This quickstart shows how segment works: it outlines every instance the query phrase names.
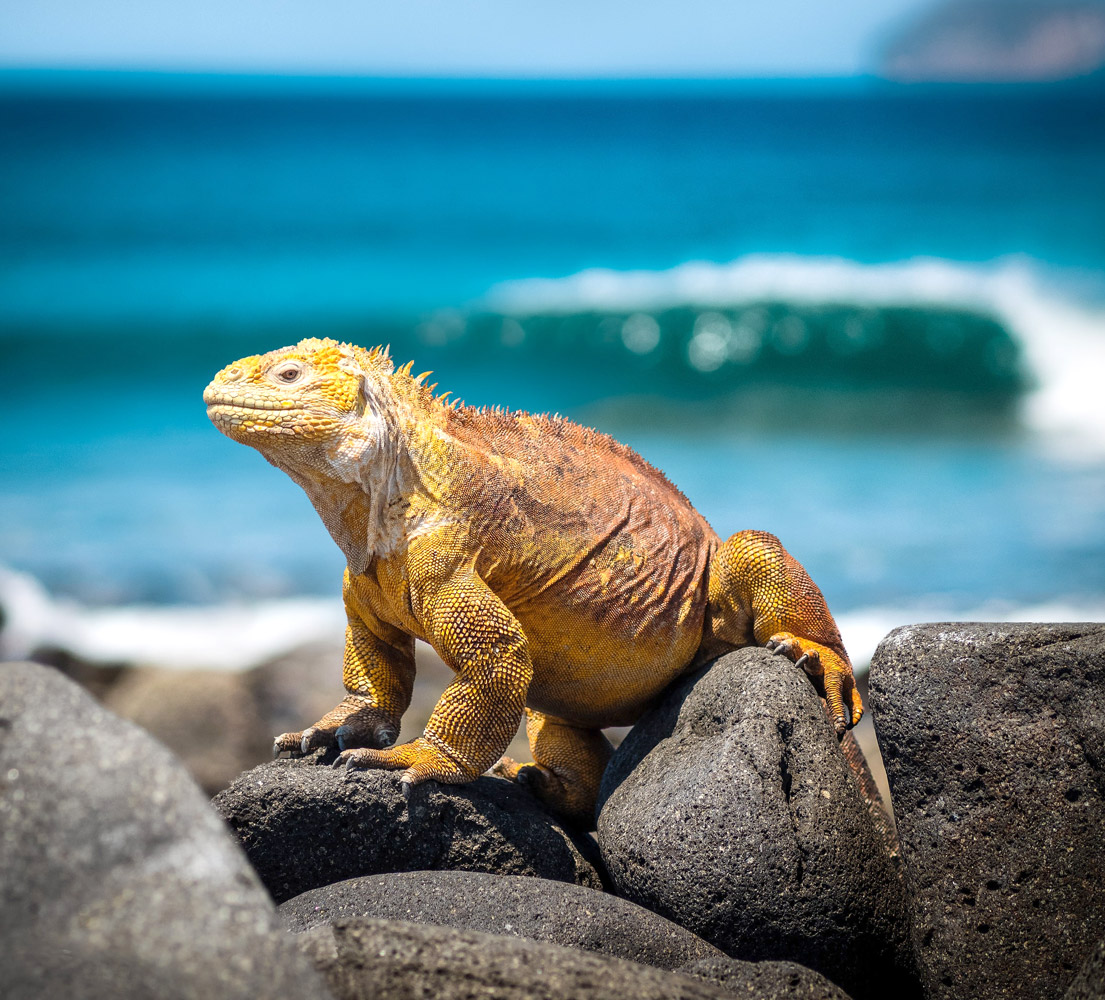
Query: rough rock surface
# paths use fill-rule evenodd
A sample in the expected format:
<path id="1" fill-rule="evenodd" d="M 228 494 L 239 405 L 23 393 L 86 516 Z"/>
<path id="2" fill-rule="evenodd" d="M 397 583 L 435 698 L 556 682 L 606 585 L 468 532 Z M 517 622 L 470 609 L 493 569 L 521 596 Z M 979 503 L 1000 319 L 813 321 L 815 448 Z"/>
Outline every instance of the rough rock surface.
<path id="1" fill-rule="evenodd" d="M 1062 1000 L 1105 1000 L 1105 940 L 1099 942 L 1091 952 L 1065 994 Z"/>
<path id="2" fill-rule="evenodd" d="M 82 998 L 154 996 L 164 998 L 318 996 L 322 984 L 276 917 L 274 908 L 242 854 L 183 767 L 156 740 L 97 705 L 90 696 L 53 669 L 30 663 L 0 663 L 0 940 L 3 944 L 2 994 L 7 998 Z"/>
<path id="3" fill-rule="evenodd" d="M 681 974 L 691 976 L 724 988 L 741 997 L 795 1000 L 850 1000 L 846 993 L 817 972 L 792 962 L 762 962 L 752 963 L 722 956 L 701 959 L 678 970 Z"/>
<path id="4" fill-rule="evenodd" d="M 585 853 L 601 864 L 589 838 L 574 838 L 522 788 L 499 778 L 484 777 L 468 785 L 419 784 L 403 799 L 398 771 L 333 769 L 316 757 L 274 760 L 243 774 L 212 801 L 239 838 L 249 858 L 277 903 L 312 889 L 358 876 L 416 870 L 460 870 L 532 876 L 602 888 L 602 880 Z"/>
<path id="5" fill-rule="evenodd" d="M 878 647 L 871 670 L 872 704 L 895 803 L 905 872 L 913 903 L 915 946 L 923 982 L 931 998 L 1044 998 L 1061 996 L 1105 929 L 1105 625 L 939 624 L 898 628 Z"/>
<path id="6" fill-rule="evenodd" d="M 681 924 L 738 959 L 787 960 L 818 970 L 857 998 L 915 991 L 901 881 L 885 850 L 811 683 L 791 662 L 756 647 L 732 653 L 678 682 L 629 735 L 608 766 L 600 794 L 598 840 L 617 892 Z"/>
<path id="7" fill-rule="evenodd" d="M 723 957 L 720 951 L 687 930 L 631 902 L 582 886 L 536 878 L 453 871 L 418 871 L 353 879 L 312 890 L 285 902 L 279 910 L 289 929 L 298 932 L 340 920 L 363 917 L 401 920 L 536 940 L 587 951 L 598 952 L 671 971 L 708 956 Z"/>
<path id="8" fill-rule="evenodd" d="M 582 952 L 547 943 L 422 924 L 361 918 L 314 928 L 300 935 L 300 941 L 338 1000 L 359 1000 L 380 997 L 396 1000 L 433 997 L 437 1000 L 470 1000 L 474 997 L 492 997 L 498 1000 L 586 1000 L 731 1000 L 735 994 L 773 1000 L 796 994 L 749 993 L 738 980 L 725 989 L 694 978 L 603 955 Z"/>

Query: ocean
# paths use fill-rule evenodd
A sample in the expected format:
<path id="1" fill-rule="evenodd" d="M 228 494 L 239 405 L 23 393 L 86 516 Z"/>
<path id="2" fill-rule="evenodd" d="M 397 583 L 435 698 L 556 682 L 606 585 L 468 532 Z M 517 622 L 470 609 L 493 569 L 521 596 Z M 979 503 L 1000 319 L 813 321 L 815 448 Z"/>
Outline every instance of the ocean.
<path id="1" fill-rule="evenodd" d="M 0 654 L 53 644 L 90 657 L 233 667 L 341 627 L 340 555 L 300 490 L 253 452 L 224 439 L 207 421 L 200 394 L 213 373 L 231 360 L 316 335 L 383 344 L 468 402 L 562 413 L 616 435 L 666 472 L 723 535 L 748 527 L 775 531 L 822 587 L 858 663 L 891 626 L 928 619 L 1105 619 L 1105 90 L 1079 87 L 917 88 L 866 81 L 531 83 L 0 73 L 0 341 L 7 356 L 7 432 L 0 439 Z"/>

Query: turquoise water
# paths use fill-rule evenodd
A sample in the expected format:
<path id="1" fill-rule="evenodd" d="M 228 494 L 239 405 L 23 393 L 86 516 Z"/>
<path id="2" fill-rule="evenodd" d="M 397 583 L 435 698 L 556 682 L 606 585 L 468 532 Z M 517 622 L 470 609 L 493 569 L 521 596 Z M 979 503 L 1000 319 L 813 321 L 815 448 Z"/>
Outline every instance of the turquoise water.
<path id="1" fill-rule="evenodd" d="M 1105 371 L 1105 103 L 1102 91 L 1030 88 L 1000 91 L 852 86 L 477 85 L 113 79 L 0 78 L 0 340 L 8 357 L 7 432 L 0 441 L 0 563 L 40 580 L 52 594 L 93 604 L 172 603 L 336 593 L 342 561 L 304 497 L 279 473 L 208 426 L 200 395 L 211 374 L 231 359 L 319 333 L 391 346 L 469 401 L 562 412 L 617 434 L 666 471 L 723 534 L 750 526 L 778 532 L 842 613 L 938 606 L 951 613 L 1058 602 L 1075 613 L 1105 606 L 1105 427 L 1099 386 Z"/>

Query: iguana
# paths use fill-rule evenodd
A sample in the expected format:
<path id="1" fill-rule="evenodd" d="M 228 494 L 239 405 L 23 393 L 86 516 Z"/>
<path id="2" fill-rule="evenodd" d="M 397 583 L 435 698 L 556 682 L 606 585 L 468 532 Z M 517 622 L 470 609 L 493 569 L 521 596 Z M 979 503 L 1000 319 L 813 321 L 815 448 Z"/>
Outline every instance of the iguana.
<path id="1" fill-rule="evenodd" d="M 790 659 L 812 678 L 840 735 L 863 714 L 841 637 L 819 589 L 771 533 L 742 530 L 723 543 L 681 492 L 635 452 L 610 437 L 563 418 L 462 405 L 391 360 L 387 349 L 367 349 L 326 339 L 307 339 L 293 346 L 240 360 L 221 370 L 203 393 L 209 417 L 224 435 L 255 448 L 303 488 L 347 560 L 342 593 L 347 614 L 343 678 L 348 697 L 306 730 L 277 736 L 273 752 L 305 755 L 320 747 L 338 751 L 336 767 L 401 769 L 404 789 L 428 779 L 449 783 L 469 782 L 489 769 L 525 784 L 554 811 L 579 822 L 591 822 L 599 782 L 612 749 L 601 728 L 632 724 L 676 676 L 729 650 L 758 643 Z M 427 641 L 455 672 L 420 738 L 393 747 L 413 690 L 415 637 Z M 524 713 L 533 764 L 501 758 Z"/>

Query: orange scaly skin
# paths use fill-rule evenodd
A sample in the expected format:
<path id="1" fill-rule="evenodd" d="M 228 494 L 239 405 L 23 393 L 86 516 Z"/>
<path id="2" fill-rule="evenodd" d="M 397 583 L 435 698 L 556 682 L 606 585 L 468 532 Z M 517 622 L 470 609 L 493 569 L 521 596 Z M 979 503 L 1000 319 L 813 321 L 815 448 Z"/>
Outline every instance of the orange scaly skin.
<path id="1" fill-rule="evenodd" d="M 526 782 L 552 809 L 589 824 L 602 772 L 612 750 L 600 729 L 634 722 L 675 676 L 734 647 L 763 644 L 802 666 L 818 688 L 840 734 L 863 713 L 838 631 L 818 588 L 772 534 L 745 531 L 722 542 L 682 494 L 658 471 L 614 439 L 563 419 L 455 405 L 410 374 L 410 364 L 396 371 L 386 352 L 313 339 L 268 354 L 243 359 L 220 371 L 204 393 L 209 417 L 224 434 L 257 449 L 304 488 L 347 560 L 343 594 L 348 617 L 343 680 L 349 696 L 308 730 L 277 736 L 274 750 L 300 755 L 321 747 L 341 750 L 336 765 L 403 770 L 402 782 L 468 782 L 489 769 Z M 402 715 L 410 703 L 414 673 L 414 637 L 428 641 L 455 672 L 420 739 L 393 748 Z M 501 757 L 524 711 L 534 764 L 522 765 Z"/>

